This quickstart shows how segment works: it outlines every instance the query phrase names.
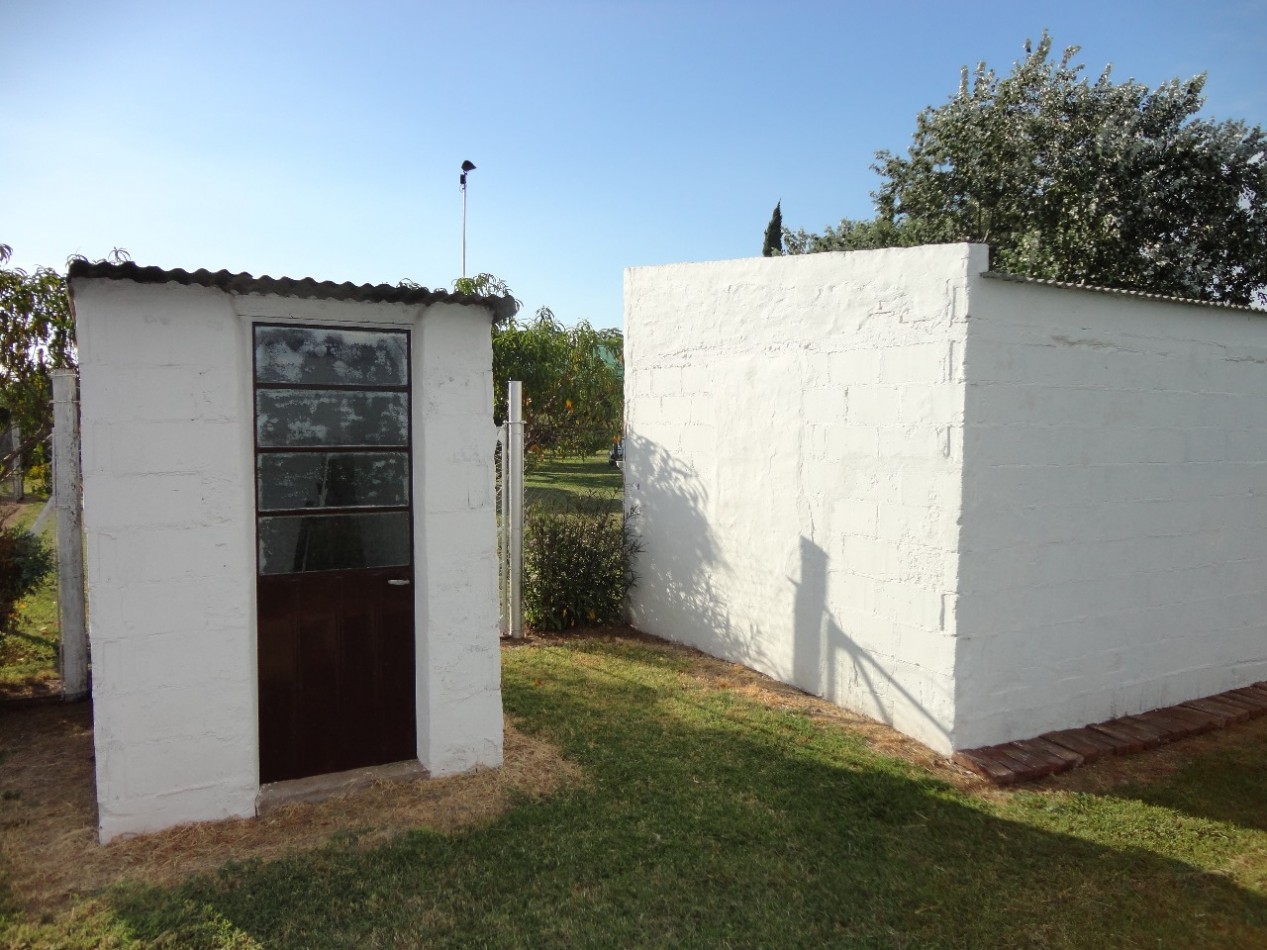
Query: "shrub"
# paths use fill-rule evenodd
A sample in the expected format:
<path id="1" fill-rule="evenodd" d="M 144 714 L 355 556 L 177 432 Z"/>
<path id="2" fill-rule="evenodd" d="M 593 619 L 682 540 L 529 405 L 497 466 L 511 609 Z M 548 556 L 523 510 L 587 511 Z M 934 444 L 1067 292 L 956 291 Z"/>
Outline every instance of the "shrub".
<path id="1" fill-rule="evenodd" d="M 604 625 L 622 621 L 625 596 L 635 581 L 631 562 L 639 547 L 623 514 L 609 512 L 607 500 L 589 496 L 559 508 L 533 507 L 525 512 L 523 608 L 525 622 L 531 628 L 558 631 L 581 625 Z"/>
<path id="2" fill-rule="evenodd" d="M 23 529 L 11 527 L 0 528 L 0 640 L 12 629 L 19 601 L 32 592 L 55 570 L 56 563 L 53 549 L 40 538 Z"/>

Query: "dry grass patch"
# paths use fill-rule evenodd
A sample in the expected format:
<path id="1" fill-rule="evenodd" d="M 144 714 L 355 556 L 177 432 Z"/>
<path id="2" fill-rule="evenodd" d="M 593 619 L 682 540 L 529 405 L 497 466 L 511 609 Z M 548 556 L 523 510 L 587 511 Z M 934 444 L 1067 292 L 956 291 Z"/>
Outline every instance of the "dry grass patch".
<path id="1" fill-rule="evenodd" d="M 56 910 L 76 896 L 125 880 L 165 886 L 238 860 L 270 860 L 320 847 L 336 836 L 345 836 L 367 848 L 419 826 L 446 833 L 492 822 L 522 797 L 539 798 L 580 780 L 580 770 L 548 742 L 524 734 L 506 721 L 505 766 L 442 779 L 379 783 L 318 804 L 294 803 L 278 807 L 265 817 L 190 825 L 101 845 L 97 844 L 90 705 L 56 704 L 0 711 L 0 873 L 13 901 L 30 914 Z"/>
<path id="2" fill-rule="evenodd" d="M 906 761 L 961 789 L 975 789 L 984 784 L 979 778 L 954 764 L 948 758 L 881 722 L 809 694 L 757 672 L 699 653 L 691 662 L 688 674 L 710 688 L 723 689 L 773 710 L 797 712 L 811 718 L 825 727 L 843 727 L 864 740 L 868 748 L 879 754 Z"/>

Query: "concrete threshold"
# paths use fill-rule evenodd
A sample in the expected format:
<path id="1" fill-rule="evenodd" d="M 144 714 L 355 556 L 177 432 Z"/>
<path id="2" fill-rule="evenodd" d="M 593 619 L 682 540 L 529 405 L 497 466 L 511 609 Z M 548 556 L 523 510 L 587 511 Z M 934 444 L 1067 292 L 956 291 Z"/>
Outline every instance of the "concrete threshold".
<path id="1" fill-rule="evenodd" d="M 379 783 L 400 783 L 429 778 L 429 773 L 416 759 L 399 762 L 266 784 L 260 787 L 256 802 L 256 814 L 262 817 L 284 805 L 297 802 L 316 803 Z"/>

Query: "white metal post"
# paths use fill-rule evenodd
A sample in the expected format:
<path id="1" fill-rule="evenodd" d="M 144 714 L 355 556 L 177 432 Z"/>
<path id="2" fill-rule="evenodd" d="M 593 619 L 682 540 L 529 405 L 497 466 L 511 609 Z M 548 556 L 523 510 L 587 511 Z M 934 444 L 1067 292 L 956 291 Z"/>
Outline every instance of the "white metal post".
<path id="1" fill-rule="evenodd" d="M 523 637 L 522 604 L 522 556 L 524 489 L 524 424 L 522 412 L 522 382 L 510 381 L 508 385 L 508 422 L 509 438 L 504 461 L 506 477 L 502 490 L 506 493 L 510 540 L 509 547 L 510 637 L 517 639 Z"/>
<path id="2" fill-rule="evenodd" d="M 497 430 L 496 445 L 500 452 L 500 469 L 498 473 L 498 502 L 497 506 L 499 620 L 499 631 L 501 636 L 507 636 L 510 628 L 509 563 L 509 514 L 507 506 L 508 491 L 509 427 L 507 423 L 503 423 Z"/>
<path id="3" fill-rule="evenodd" d="M 466 240 L 467 218 L 467 175 L 477 167 L 468 160 L 464 160 L 461 166 L 460 180 L 460 188 L 462 195 L 462 277 L 466 278 Z"/>
<path id="4" fill-rule="evenodd" d="M 58 544 L 58 594 L 61 643 L 60 661 L 64 700 L 77 700 L 87 695 L 88 653 L 84 579 L 79 422 L 76 372 L 68 369 L 51 371 L 54 418 L 53 450 L 54 458 L 54 497 L 57 514 Z"/>

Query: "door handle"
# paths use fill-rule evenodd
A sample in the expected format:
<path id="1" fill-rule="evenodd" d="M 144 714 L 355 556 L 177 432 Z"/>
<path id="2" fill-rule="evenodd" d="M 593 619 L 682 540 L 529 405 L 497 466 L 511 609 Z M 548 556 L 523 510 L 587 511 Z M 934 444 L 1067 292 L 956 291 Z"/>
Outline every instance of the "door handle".
<path id="1" fill-rule="evenodd" d="M 386 582 L 392 586 L 409 586 L 411 582 L 407 579 L 390 579 Z"/>

